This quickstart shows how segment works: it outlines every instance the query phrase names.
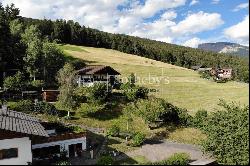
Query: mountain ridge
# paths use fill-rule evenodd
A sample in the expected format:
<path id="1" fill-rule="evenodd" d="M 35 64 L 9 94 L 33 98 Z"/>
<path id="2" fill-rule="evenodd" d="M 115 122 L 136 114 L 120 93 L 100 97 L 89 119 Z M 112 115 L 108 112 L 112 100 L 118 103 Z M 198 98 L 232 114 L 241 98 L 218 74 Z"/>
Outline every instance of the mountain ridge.
<path id="1" fill-rule="evenodd" d="M 241 56 L 245 57 L 249 56 L 249 47 L 241 45 L 236 43 L 226 42 L 218 42 L 214 43 L 203 43 L 198 45 L 198 49 L 201 49 L 207 51 L 213 51 L 213 52 L 229 54 Z"/>

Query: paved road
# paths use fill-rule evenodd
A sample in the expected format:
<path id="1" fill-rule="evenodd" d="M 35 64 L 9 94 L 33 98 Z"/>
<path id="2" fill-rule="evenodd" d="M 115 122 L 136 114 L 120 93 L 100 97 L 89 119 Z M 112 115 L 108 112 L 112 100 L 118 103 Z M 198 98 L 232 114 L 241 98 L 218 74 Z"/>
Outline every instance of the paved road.
<path id="1" fill-rule="evenodd" d="M 144 156 L 149 160 L 152 162 L 159 161 L 163 160 L 169 157 L 173 154 L 175 153 L 184 152 L 189 154 L 192 160 L 194 160 L 208 158 L 208 156 L 203 155 L 202 151 L 197 147 L 193 145 L 176 143 L 168 141 L 163 141 L 153 144 L 147 144 L 143 145 L 140 149 L 133 151 L 127 153 L 126 155 L 130 157 L 137 156 Z"/>

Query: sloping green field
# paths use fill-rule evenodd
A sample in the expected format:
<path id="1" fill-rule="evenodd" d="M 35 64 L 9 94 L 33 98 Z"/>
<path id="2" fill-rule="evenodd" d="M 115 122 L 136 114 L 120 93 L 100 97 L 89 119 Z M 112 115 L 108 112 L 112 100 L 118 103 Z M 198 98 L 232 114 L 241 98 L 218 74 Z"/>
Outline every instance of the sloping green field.
<path id="1" fill-rule="evenodd" d="M 120 78 L 126 82 L 126 77 L 132 73 L 136 74 L 138 83 L 149 88 L 153 88 L 159 90 L 156 92 L 151 92 L 150 94 L 163 98 L 172 103 L 180 107 L 187 108 L 191 114 L 200 109 L 205 109 L 209 111 L 214 111 L 218 106 L 219 99 L 223 99 L 229 102 L 234 101 L 243 104 L 248 104 L 249 96 L 249 84 L 236 82 L 233 81 L 225 83 L 218 83 L 208 80 L 202 79 L 197 72 L 184 68 L 153 60 L 138 56 L 124 53 L 110 49 L 86 47 L 67 45 L 60 46 L 66 54 L 71 56 L 85 60 L 90 64 L 94 64 L 109 65 L 121 73 Z"/>

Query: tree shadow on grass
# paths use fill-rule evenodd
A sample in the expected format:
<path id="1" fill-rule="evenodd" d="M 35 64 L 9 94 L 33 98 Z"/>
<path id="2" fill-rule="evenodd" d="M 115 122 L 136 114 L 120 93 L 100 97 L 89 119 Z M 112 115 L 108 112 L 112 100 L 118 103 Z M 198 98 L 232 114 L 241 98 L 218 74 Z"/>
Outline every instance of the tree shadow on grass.
<path id="1" fill-rule="evenodd" d="M 170 125 L 168 124 L 166 124 L 161 127 L 164 127 L 165 129 L 164 131 L 160 131 L 155 133 L 154 136 L 153 136 L 145 141 L 146 144 L 159 144 L 163 143 L 166 138 L 169 138 L 170 133 L 174 132 L 174 131 L 179 127 L 172 124 Z"/>
<path id="2" fill-rule="evenodd" d="M 123 114 L 119 111 L 107 110 L 101 110 L 99 111 L 98 111 L 94 113 L 88 113 L 87 116 L 98 120 L 103 121 L 114 119 L 115 119 L 122 115 Z"/>
<path id="3" fill-rule="evenodd" d="M 114 148 L 116 147 L 111 147 L 111 145 L 112 145 L 122 144 L 121 140 L 119 140 L 120 136 L 119 138 L 115 137 L 108 137 L 108 141 L 105 148 L 105 153 L 104 153 L 99 156 L 105 155 L 104 156 L 106 155 L 107 157 L 107 155 L 112 157 L 114 161 L 114 163 L 112 164 L 119 165 L 125 165 L 138 164 L 138 162 L 132 158 L 127 155 L 126 153 L 119 151 L 119 149 Z"/>

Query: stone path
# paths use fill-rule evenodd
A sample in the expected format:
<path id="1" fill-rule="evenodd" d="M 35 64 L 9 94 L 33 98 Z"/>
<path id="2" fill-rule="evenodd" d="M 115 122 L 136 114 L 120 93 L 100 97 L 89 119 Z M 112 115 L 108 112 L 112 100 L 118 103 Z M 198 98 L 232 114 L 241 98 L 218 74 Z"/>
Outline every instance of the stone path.
<path id="1" fill-rule="evenodd" d="M 159 161 L 163 160 L 169 157 L 175 153 L 184 152 L 189 154 L 191 158 L 191 160 L 195 160 L 208 158 L 208 156 L 204 156 L 202 152 L 198 147 L 193 145 L 176 143 L 168 141 L 163 141 L 156 144 L 147 144 L 143 145 L 140 149 L 126 153 L 126 155 L 130 157 L 139 156 L 143 156 L 152 162 Z"/>

